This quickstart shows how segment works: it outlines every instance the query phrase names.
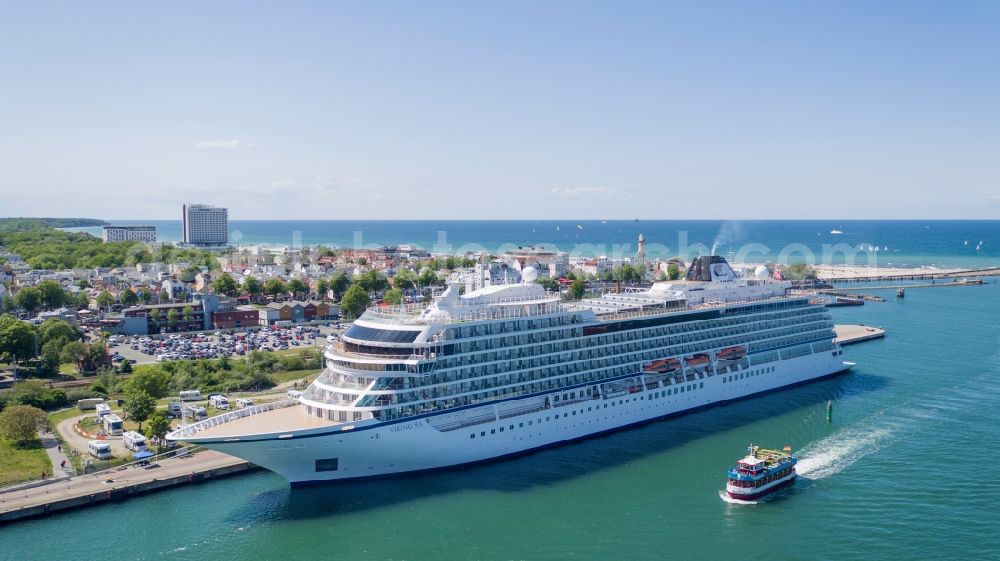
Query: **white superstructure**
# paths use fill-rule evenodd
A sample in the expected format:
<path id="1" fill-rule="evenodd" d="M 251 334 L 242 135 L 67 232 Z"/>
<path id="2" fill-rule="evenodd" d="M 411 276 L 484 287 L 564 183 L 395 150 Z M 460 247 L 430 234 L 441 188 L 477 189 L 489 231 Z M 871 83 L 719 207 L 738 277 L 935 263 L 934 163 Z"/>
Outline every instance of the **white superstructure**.
<path id="1" fill-rule="evenodd" d="M 243 458 L 280 474 L 294 484 L 375 476 L 446 467 L 518 453 L 838 373 L 851 366 L 842 360 L 827 310 L 803 297 L 786 297 L 787 282 L 736 276 L 722 257 L 695 259 L 685 281 L 655 284 L 650 289 L 567 303 L 533 283 L 493 285 L 462 295 L 453 285 L 431 305 L 368 310 L 326 354 L 326 368 L 299 399 L 248 407 L 199 422 L 169 434 L 167 439 L 191 442 Z"/>

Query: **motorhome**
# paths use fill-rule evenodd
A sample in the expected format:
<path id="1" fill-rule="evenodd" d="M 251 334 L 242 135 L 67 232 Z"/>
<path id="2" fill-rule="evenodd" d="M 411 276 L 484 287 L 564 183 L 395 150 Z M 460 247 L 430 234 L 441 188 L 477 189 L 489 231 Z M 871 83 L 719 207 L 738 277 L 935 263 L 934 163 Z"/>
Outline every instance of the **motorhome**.
<path id="1" fill-rule="evenodd" d="M 181 401 L 196 401 L 201 399 L 201 394 L 199 390 L 186 390 L 179 393 L 179 397 Z"/>
<path id="2" fill-rule="evenodd" d="M 296 390 L 288 390 L 287 393 L 287 397 L 291 399 L 299 399 L 302 395 L 302 391 Z"/>
<path id="3" fill-rule="evenodd" d="M 182 404 L 179 402 L 170 402 L 167 407 L 168 416 L 173 417 L 180 417 L 182 413 Z"/>
<path id="4" fill-rule="evenodd" d="M 97 422 L 101 423 L 104 417 L 111 414 L 111 407 L 106 403 L 95 404 L 96 416 Z"/>
<path id="5" fill-rule="evenodd" d="M 194 420 L 198 420 L 207 419 L 208 417 L 206 408 L 202 406 L 193 406 L 185 405 L 184 407 L 183 414 L 184 416 Z"/>
<path id="6" fill-rule="evenodd" d="M 141 434 L 135 431 L 127 431 L 123 433 L 123 444 L 128 449 L 137 452 L 146 449 L 147 443 L 147 439 Z"/>
<path id="7" fill-rule="evenodd" d="M 104 432 L 109 435 L 116 436 L 120 435 L 124 432 L 123 421 L 117 414 L 111 413 L 104 416 L 102 420 L 102 424 L 104 428 Z"/>
<path id="8" fill-rule="evenodd" d="M 230 406 L 228 399 L 222 395 L 217 394 L 209 396 L 209 405 L 222 410 L 228 410 Z"/>
<path id="9" fill-rule="evenodd" d="M 248 398 L 241 398 L 236 400 L 237 408 L 242 409 L 251 406 L 254 404 L 252 399 Z"/>
<path id="10" fill-rule="evenodd" d="M 107 441 L 93 440 L 88 442 L 88 450 L 91 455 L 100 460 L 108 460 L 112 457 L 110 444 Z"/>
<path id="11" fill-rule="evenodd" d="M 95 409 L 97 405 L 105 403 L 105 400 L 102 398 L 87 398 L 78 400 L 77 405 L 81 411 L 86 410 L 90 410 Z"/>

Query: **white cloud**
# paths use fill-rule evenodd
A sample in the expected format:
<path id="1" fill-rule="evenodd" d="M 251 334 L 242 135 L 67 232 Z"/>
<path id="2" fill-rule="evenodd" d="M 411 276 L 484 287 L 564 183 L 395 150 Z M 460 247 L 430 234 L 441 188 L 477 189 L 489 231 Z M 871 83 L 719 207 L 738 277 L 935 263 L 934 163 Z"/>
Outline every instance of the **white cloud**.
<path id="1" fill-rule="evenodd" d="M 556 196 L 560 196 L 571 199 L 595 199 L 599 198 L 625 200 L 631 199 L 632 194 L 615 188 L 603 187 L 577 187 L 573 188 L 554 188 L 550 191 L 550 195 Z"/>
<path id="2" fill-rule="evenodd" d="M 235 140 L 203 140 L 195 142 L 195 147 L 199 149 L 219 149 L 228 150 L 249 149 L 255 146 L 253 143 L 233 139 Z"/>

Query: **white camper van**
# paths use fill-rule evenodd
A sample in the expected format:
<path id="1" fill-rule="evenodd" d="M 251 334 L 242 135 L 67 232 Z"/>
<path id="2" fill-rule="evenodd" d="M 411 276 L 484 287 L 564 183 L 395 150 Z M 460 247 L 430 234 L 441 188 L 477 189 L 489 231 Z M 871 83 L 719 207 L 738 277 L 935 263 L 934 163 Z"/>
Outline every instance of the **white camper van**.
<path id="1" fill-rule="evenodd" d="M 201 399 L 201 395 L 199 390 L 186 390 L 180 392 L 179 397 L 181 401 L 196 401 Z"/>
<path id="2" fill-rule="evenodd" d="M 230 406 L 228 399 L 222 395 L 217 394 L 209 396 L 209 405 L 221 410 L 228 410 Z"/>
<path id="3" fill-rule="evenodd" d="M 114 436 L 122 435 L 123 431 L 123 421 L 117 414 L 111 413 L 104 416 L 102 420 L 103 427 L 106 434 Z"/>
<path id="4" fill-rule="evenodd" d="M 141 434 L 135 431 L 127 431 L 123 433 L 123 443 L 126 448 L 135 452 L 141 451 L 146 449 L 147 439 Z"/>
<path id="5" fill-rule="evenodd" d="M 94 409 L 97 405 L 105 403 L 105 400 L 102 398 L 86 398 L 78 400 L 77 405 L 81 411 L 86 410 Z"/>
<path id="6" fill-rule="evenodd" d="M 111 414 L 111 407 L 106 403 L 100 403 L 95 405 L 96 414 L 96 418 L 98 423 L 102 423 L 104 417 Z"/>
<path id="7" fill-rule="evenodd" d="M 100 460 L 108 460 L 112 457 L 110 444 L 107 441 L 93 440 L 88 442 L 88 450 L 91 455 Z"/>
<path id="8" fill-rule="evenodd" d="M 288 390 L 286 395 L 290 399 L 297 399 L 301 398 L 302 394 L 302 391 L 296 390 Z"/>

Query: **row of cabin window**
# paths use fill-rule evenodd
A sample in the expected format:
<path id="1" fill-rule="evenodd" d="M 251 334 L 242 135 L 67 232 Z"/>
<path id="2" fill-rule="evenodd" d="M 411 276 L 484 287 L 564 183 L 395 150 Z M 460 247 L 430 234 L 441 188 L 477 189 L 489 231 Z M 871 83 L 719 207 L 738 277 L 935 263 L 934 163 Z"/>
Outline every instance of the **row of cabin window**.
<path id="1" fill-rule="evenodd" d="M 659 391 L 649 395 L 649 400 L 665 397 L 674 394 L 679 394 L 704 388 L 704 382 L 696 384 L 689 384 L 682 387 Z M 577 415 L 577 409 L 568 413 L 554 414 L 555 419 L 559 419 L 560 415 L 564 418 Z M 618 400 L 618 405 L 622 405 L 626 402 L 632 402 L 645 399 L 644 395 L 636 398 Z M 498 429 L 491 429 L 489 434 L 503 433 L 505 429 L 502 426 Z M 592 412 L 595 406 L 590 406 L 585 410 L 581 408 L 578 412 L 582 415 L 586 412 Z M 525 422 L 519 422 L 516 428 L 525 428 Z M 552 421 L 553 414 L 545 417 L 544 421 Z M 515 430 L 515 425 L 511 423 L 508 427 L 509 430 Z M 481 431 L 479 437 L 486 437 L 486 431 Z M 602 407 L 606 410 L 610 405 L 605 402 Z M 470 434 L 470 439 L 477 438 L 474 432 Z M 528 420 L 527 425 L 532 426 L 535 421 Z M 540 425 L 543 421 L 540 416 L 536 422 Z M 610 403 L 611 408 L 616 405 L 614 401 Z M 598 404 L 598 410 L 603 408 Z"/>
<path id="2" fill-rule="evenodd" d="M 744 373 L 736 374 L 729 376 L 723 377 L 723 383 L 729 383 L 737 380 L 772 372 L 776 369 L 772 366 L 767 368 L 759 369 Z"/>

